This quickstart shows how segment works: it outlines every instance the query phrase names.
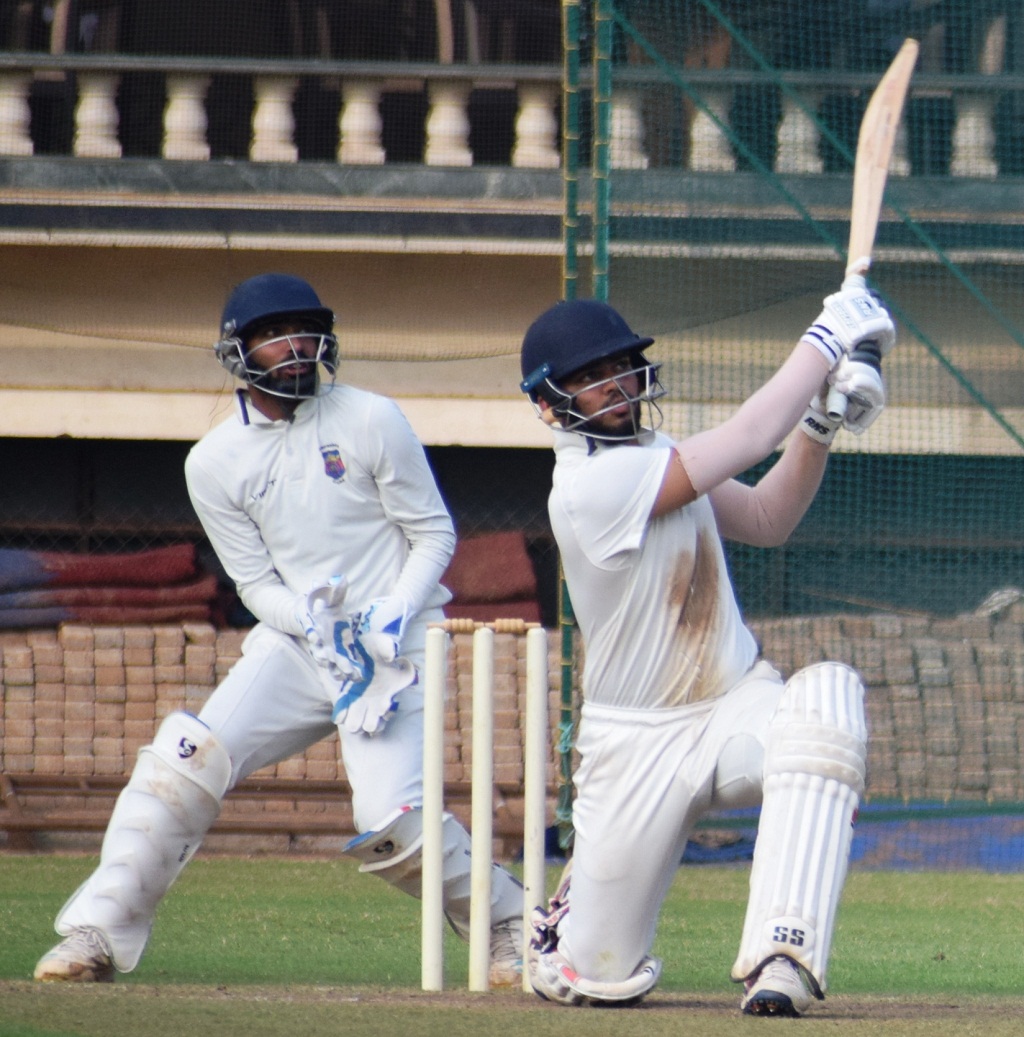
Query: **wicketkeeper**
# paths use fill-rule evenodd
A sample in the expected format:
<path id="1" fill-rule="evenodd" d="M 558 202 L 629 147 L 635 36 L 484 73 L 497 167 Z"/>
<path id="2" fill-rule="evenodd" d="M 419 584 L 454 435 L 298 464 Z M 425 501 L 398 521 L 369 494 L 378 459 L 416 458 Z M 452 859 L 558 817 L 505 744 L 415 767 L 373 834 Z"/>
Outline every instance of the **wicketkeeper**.
<path id="1" fill-rule="evenodd" d="M 64 938 L 39 961 L 36 980 L 107 981 L 136 967 L 147 943 L 157 907 L 216 819 L 225 793 L 252 772 L 298 753 L 337 730 L 359 836 L 345 848 L 369 872 L 412 896 L 420 895 L 422 830 L 423 694 L 417 675 L 422 666 L 427 625 L 441 619 L 450 594 L 439 582 L 455 547 L 455 533 L 420 444 L 394 401 L 334 381 L 339 359 L 333 314 L 304 279 L 273 272 L 248 279 L 227 298 L 215 352 L 222 365 L 244 385 L 236 391 L 236 413 L 196 443 L 185 464 L 189 493 L 214 549 L 258 623 L 244 641 L 241 658 L 195 716 L 177 711 L 164 718 L 151 745 L 145 746 L 109 821 L 98 867 L 58 914 L 56 930 Z M 495 986 L 521 983 L 522 888 L 506 870 L 493 866 L 490 982 Z M 453 929 L 468 939 L 471 873 L 469 835 L 454 816 L 444 821 L 444 906 Z"/>

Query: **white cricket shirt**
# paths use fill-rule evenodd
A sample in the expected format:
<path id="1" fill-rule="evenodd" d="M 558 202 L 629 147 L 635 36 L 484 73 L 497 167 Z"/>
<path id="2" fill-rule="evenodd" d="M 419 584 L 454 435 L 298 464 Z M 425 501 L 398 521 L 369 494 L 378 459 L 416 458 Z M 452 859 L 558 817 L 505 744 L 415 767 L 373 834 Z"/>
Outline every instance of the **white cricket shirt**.
<path id="1" fill-rule="evenodd" d="M 302 634 L 295 612 L 296 596 L 309 590 L 314 582 L 338 574 L 347 576 L 346 612 L 360 610 L 375 598 L 400 593 L 416 611 L 446 603 L 452 595 L 438 583 L 454 551 L 455 531 L 419 442 L 398 406 L 390 399 L 338 383 L 299 405 L 292 421 L 270 421 L 252 406 L 243 390 L 236 393 L 236 414 L 206 434 L 191 450 L 184 465 L 190 497 L 212 545 L 245 604 L 256 617 L 283 631 Z"/>
<path id="2" fill-rule="evenodd" d="M 549 511 L 571 598 L 586 648 L 583 688 L 585 700 L 617 707 L 672 708 L 722 695 L 740 680 L 758 656 L 755 639 L 743 622 L 731 584 L 711 505 L 706 497 L 654 520 L 648 520 L 671 455 L 672 441 L 658 434 L 647 434 L 641 446 L 598 444 L 590 454 L 587 439 L 577 434 L 554 430 L 556 459 Z"/>

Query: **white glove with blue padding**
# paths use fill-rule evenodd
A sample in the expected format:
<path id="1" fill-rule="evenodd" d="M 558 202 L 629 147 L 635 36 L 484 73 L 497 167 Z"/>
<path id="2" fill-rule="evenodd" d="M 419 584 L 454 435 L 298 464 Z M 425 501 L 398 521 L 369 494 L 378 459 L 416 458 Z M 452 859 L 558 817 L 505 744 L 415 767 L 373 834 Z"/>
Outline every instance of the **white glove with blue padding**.
<path id="1" fill-rule="evenodd" d="M 399 657 L 389 664 L 377 662 L 355 641 L 356 651 L 362 655 L 364 675 L 361 679 L 345 681 L 341 686 L 340 695 L 333 709 L 332 718 L 337 725 L 352 733 L 362 732 L 372 735 L 380 732 L 398 707 L 396 699 L 399 693 L 419 680 L 416 668 L 407 658 Z"/>
<path id="2" fill-rule="evenodd" d="M 880 356 L 884 357 L 895 346 L 896 330 L 891 317 L 876 295 L 868 290 L 864 278 L 853 274 L 844 281 L 842 289 L 824 299 L 822 312 L 800 339 L 820 350 L 833 370 L 844 355 L 850 354 L 861 343 L 869 341 L 876 343 Z"/>
<path id="3" fill-rule="evenodd" d="M 349 731 L 374 734 L 381 730 L 397 707 L 396 697 L 402 690 L 417 682 L 418 676 L 415 666 L 400 654 L 400 646 L 410 611 L 406 601 L 397 595 L 373 600 L 363 612 L 352 615 L 350 622 L 353 635 L 352 651 L 360 666 L 362 677 L 350 680 L 343 685 L 332 715 L 335 722 Z"/>
<path id="4" fill-rule="evenodd" d="M 401 640 L 404 634 L 410 610 L 406 601 L 401 597 L 395 595 L 376 599 L 362 612 L 353 616 L 352 621 L 356 638 L 372 659 L 383 664 L 393 663 L 400 655 Z"/>
<path id="5" fill-rule="evenodd" d="M 363 672 L 357 656 L 352 655 L 353 633 L 349 616 L 342 609 L 347 591 L 347 579 L 339 574 L 317 582 L 307 594 L 300 596 L 296 610 L 312 656 L 317 663 L 328 671 L 337 682 L 362 679 Z"/>

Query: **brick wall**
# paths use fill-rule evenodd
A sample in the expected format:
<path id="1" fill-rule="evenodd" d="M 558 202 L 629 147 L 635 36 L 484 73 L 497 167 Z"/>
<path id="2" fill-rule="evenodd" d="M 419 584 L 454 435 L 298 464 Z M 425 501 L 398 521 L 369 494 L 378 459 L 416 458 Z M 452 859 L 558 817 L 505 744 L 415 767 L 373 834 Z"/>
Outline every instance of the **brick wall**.
<path id="1" fill-rule="evenodd" d="M 787 674 L 811 662 L 829 658 L 851 663 L 861 674 L 866 684 L 869 730 L 868 793 L 875 798 L 1024 801 L 1024 603 L 1018 601 L 994 615 L 971 614 L 949 619 L 887 615 L 781 620 L 753 624 L 767 656 Z"/>
<path id="2" fill-rule="evenodd" d="M 810 662 L 831 658 L 853 664 L 865 678 L 870 732 L 868 791 L 872 798 L 1024 800 L 1024 604 L 1017 602 L 995 616 L 972 615 L 951 619 L 885 615 L 800 618 L 751 623 L 768 657 L 787 675 Z M 68 625 L 59 629 L 0 633 L 0 677 L 4 694 L 0 719 L 0 774 L 126 775 L 162 718 L 175 709 L 196 712 L 237 657 L 244 631 L 218 631 L 204 623 L 150 627 L 96 628 Z M 500 632 L 495 639 L 495 781 L 514 785 L 522 780 L 520 721 L 524 704 L 525 638 Z M 446 758 L 447 781 L 470 782 L 471 634 L 455 634 L 449 673 Z M 334 737 L 256 775 L 292 779 L 344 779 Z M 558 638 L 551 634 L 549 660 L 551 717 L 557 721 L 560 675 Z M 282 803 L 240 804 L 237 809 L 273 809 Z M 554 736 L 550 774 L 558 774 Z M 226 848 L 245 837 L 223 836 Z M 325 810 L 325 804 L 312 802 L 302 809 Z"/>
<path id="3" fill-rule="evenodd" d="M 92 627 L 65 625 L 59 629 L 0 633 L 0 679 L 4 693 L 0 713 L 0 775 L 128 776 L 140 748 L 150 742 L 162 718 L 176 709 L 195 713 L 238 657 L 245 631 L 218 631 L 208 624 L 189 623 L 147 627 Z M 521 786 L 523 773 L 520 719 L 525 707 L 525 637 L 497 632 L 494 647 L 494 779 L 499 786 Z M 469 785 L 471 776 L 472 634 L 454 634 L 450 659 L 446 717 L 445 773 L 447 782 Z M 293 757 L 255 773 L 252 778 L 324 781 L 345 780 L 336 735 Z M 351 825 L 351 810 L 334 797 L 292 799 L 283 793 L 278 797 L 226 801 L 222 817 L 261 812 L 279 818 L 295 810 L 327 814 Z M 280 832 L 259 838 L 238 834 L 210 835 L 206 845 L 215 849 L 318 847 L 325 838 L 314 836 L 293 837 Z M 32 803 L 64 814 L 100 802 L 95 791 L 34 795 Z M 549 674 L 552 716 L 558 716 L 558 656 L 552 653 Z M 18 841 L 21 847 L 51 845 L 54 839 L 36 836 Z M 95 833 L 58 840 L 89 846 L 99 841 Z M 452 803 L 452 810 L 468 822 L 469 803 Z M 495 811 L 520 810 L 519 804 L 505 804 L 498 795 Z M 555 774 L 556 752 L 552 741 L 551 774 Z"/>

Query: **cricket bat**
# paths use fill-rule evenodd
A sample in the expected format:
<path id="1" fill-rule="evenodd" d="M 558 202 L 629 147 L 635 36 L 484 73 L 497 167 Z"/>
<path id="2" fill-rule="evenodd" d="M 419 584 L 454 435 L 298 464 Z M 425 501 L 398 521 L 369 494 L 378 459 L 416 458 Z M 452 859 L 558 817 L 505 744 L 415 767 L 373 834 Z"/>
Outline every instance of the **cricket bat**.
<path id="1" fill-rule="evenodd" d="M 849 240 L 844 282 L 844 288 L 858 284 L 852 278 L 863 277 L 869 270 L 889 165 L 910 81 L 918 57 L 919 43 L 907 37 L 870 98 L 860 125 L 854 168 Z M 841 418 L 845 412 L 846 397 L 832 389 L 827 402 L 827 410 L 830 417 Z M 858 348 L 858 361 L 881 363 L 877 350 L 865 349 L 872 344 L 866 343 Z"/>

